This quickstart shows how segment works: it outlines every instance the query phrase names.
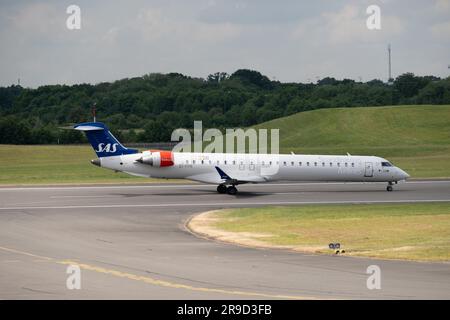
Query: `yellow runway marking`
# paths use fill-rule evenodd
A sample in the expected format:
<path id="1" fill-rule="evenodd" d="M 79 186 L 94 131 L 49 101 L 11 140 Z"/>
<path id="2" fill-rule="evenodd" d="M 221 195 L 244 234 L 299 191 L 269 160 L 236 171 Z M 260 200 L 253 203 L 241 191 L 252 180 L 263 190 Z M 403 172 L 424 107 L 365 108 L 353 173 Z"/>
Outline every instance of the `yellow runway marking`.
<path id="1" fill-rule="evenodd" d="M 78 262 L 73 260 L 58 260 L 53 258 L 36 255 L 28 252 L 13 249 L 0 246 L 0 250 L 6 251 L 28 256 L 55 263 L 65 265 L 76 265 L 85 270 L 106 274 L 117 277 L 141 282 L 157 286 L 172 288 L 182 289 L 201 292 L 216 293 L 245 296 L 249 296 L 265 298 L 286 299 L 318 299 L 314 297 L 283 295 L 244 291 L 229 290 L 223 289 L 200 287 L 191 286 L 189 285 L 161 280 L 146 276 L 142 276 L 113 269 L 108 269 L 101 267 Z"/>
<path id="2" fill-rule="evenodd" d="M 54 259 L 47 257 L 41 256 L 26 252 L 14 249 L 4 247 L 0 246 L 0 250 L 2 250 L 18 254 L 29 256 L 34 258 L 43 259 L 49 261 L 54 260 Z"/>
<path id="3" fill-rule="evenodd" d="M 188 285 L 166 281 L 153 278 L 146 276 L 141 276 L 116 270 L 104 268 L 76 262 L 74 261 L 66 260 L 64 261 L 58 261 L 58 263 L 68 265 L 78 265 L 82 269 L 88 270 L 111 275 L 122 278 L 125 278 L 150 284 L 164 287 L 184 289 L 195 291 L 229 294 L 235 295 L 254 296 L 262 297 L 267 298 L 290 299 L 316 299 L 312 297 L 297 296 L 281 295 L 276 295 L 253 292 L 239 291 L 220 289 L 201 287 L 196 287 Z"/>

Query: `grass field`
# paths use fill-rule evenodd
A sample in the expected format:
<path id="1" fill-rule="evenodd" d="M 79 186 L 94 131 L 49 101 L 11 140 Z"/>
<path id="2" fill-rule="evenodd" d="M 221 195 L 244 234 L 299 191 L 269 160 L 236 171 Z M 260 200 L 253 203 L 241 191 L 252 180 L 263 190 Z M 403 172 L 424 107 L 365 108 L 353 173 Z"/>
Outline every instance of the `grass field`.
<path id="1" fill-rule="evenodd" d="M 391 107 L 342 108 L 317 110 L 305 112 L 263 123 L 255 128 L 279 128 L 281 151 L 285 153 L 293 152 L 307 154 L 342 154 L 377 155 L 387 158 L 408 172 L 412 178 L 439 178 L 450 177 L 450 106 L 397 106 Z M 90 146 L 26 146 L 0 145 L 0 184 L 32 184 L 75 183 L 152 182 L 151 179 L 139 178 L 96 167 L 89 163 L 90 159 L 96 158 L 95 154 Z"/>
<path id="2" fill-rule="evenodd" d="M 223 241 L 230 238 L 232 242 L 250 245 L 288 248 L 305 252 L 320 253 L 332 253 L 327 244 L 339 242 L 346 255 L 382 258 L 430 261 L 450 261 L 450 203 L 428 203 L 422 204 L 321 205 L 289 207 L 277 207 L 233 209 L 212 212 L 204 219 L 203 230 L 209 230 L 204 233 L 219 234 Z"/>

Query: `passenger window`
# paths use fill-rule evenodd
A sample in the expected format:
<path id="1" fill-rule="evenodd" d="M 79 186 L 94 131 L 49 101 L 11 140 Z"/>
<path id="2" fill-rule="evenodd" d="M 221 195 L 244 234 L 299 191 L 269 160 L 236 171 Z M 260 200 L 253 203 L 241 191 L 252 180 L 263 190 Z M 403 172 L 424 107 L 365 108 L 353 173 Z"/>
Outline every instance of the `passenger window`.
<path id="1" fill-rule="evenodd" d="M 332 162 L 329 163 L 330 167 L 334 166 L 333 165 Z"/>
<path id="2" fill-rule="evenodd" d="M 307 162 L 307 166 L 309 166 L 309 164 L 311 163 Z"/>
<path id="3" fill-rule="evenodd" d="M 195 162 L 197 161 L 193 160 L 193 164 L 197 163 Z"/>
<path id="4" fill-rule="evenodd" d="M 345 167 L 349 166 L 347 165 L 349 164 L 345 163 Z"/>
<path id="5" fill-rule="evenodd" d="M 314 162 L 314 166 L 317 166 L 317 162 Z"/>
<path id="6" fill-rule="evenodd" d="M 351 166 L 354 167 L 354 163 L 352 163 Z"/>
<path id="7" fill-rule="evenodd" d="M 325 163 L 323 161 L 322 163 L 322 167 L 325 167 Z"/>
<path id="8" fill-rule="evenodd" d="M 294 162 L 291 162 L 291 166 L 294 166 Z"/>
<path id="9" fill-rule="evenodd" d="M 302 166 L 302 162 L 299 162 L 299 166 Z"/>

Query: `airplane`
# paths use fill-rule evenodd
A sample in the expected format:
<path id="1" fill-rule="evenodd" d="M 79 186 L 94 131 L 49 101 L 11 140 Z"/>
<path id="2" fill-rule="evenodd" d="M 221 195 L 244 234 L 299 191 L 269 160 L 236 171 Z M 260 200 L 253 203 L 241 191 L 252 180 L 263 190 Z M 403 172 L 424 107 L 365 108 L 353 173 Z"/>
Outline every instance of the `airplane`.
<path id="1" fill-rule="evenodd" d="M 203 153 L 175 152 L 163 150 L 149 150 L 141 152 L 135 149 L 126 148 L 115 138 L 106 125 L 100 122 L 87 122 L 74 125 L 74 129 L 84 132 L 99 158 L 90 161 L 95 165 L 136 176 L 169 179 L 184 179 L 217 185 L 217 193 L 235 195 L 238 191 L 236 186 L 240 184 L 253 183 L 262 183 L 281 180 L 288 181 L 362 182 L 387 182 L 386 191 L 393 191 L 393 185 L 410 177 L 407 173 L 384 158 L 373 156 L 333 155 L 260 154 L 242 153 Z"/>

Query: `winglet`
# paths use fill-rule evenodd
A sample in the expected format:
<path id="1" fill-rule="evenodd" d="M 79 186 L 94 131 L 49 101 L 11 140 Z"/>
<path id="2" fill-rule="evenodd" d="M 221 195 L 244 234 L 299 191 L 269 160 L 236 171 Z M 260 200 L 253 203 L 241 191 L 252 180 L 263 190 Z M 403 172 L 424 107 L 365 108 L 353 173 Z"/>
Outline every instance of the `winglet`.
<path id="1" fill-rule="evenodd" d="M 232 178 L 227 175 L 224 171 L 219 168 L 220 167 L 215 166 L 215 168 L 219 174 L 221 178 L 221 179 L 228 180 L 232 180 Z"/>

